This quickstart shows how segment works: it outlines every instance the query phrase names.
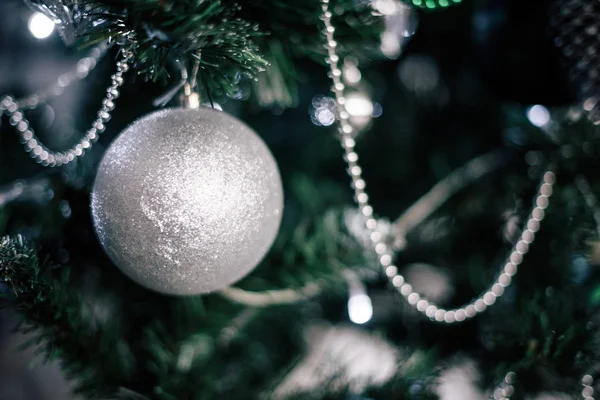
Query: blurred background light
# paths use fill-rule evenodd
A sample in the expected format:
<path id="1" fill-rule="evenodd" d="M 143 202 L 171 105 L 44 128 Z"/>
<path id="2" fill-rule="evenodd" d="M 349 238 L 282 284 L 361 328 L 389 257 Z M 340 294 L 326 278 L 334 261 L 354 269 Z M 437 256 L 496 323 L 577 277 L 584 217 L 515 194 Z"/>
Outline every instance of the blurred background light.
<path id="1" fill-rule="evenodd" d="M 363 324 L 371 320 L 373 313 L 372 301 L 368 295 L 364 293 L 357 294 L 351 295 L 348 301 L 348 314 L 351 321 L 356 324 Z"/>
<path id="2" fill-rule="evenodd" d="M 54 22 L 49 18 L 43 14 L 39 12 L 34 12 L 31 16 L 29 20 L 28 25 L 29 30 L 34 37 L 38 39 L 44 39 L 49 37 L 53 33 L 55 26 Z"/>
<path id="3" fill-rule="evenodd" d="M 541 105 L 534 105 L 529 107 L 527 111 L 527 117 L 532 124 L 537 127 L 543 127 L 550 122 L 550 114 L 549 110 L 545 107 Z"/>
<path id="4" fill-rule="evenodd" d="M 409 55 L 398 65 L 398 74 L 403 86 L 420 97 L 428 96 L 434 93 L 439 89 L 440 83 L 440 74 L 438 66 L 436 62 L 432 57 L 424 55 Z"/>
<path id="5" fill-rule="evenodd" d="M 385 17 L 385 29 L 381 37 L 381 42 L 380 49 L 386 58 L 394 59 L 398 58 L 401 53 L 403 45 L 413 36 L 418 26 L 419 18 L 416 10 L 397 0 L 374 0 L 372 3 L 374 10 Z"/>
<path id="6" fill-rule="evenodd" d="M 351 117 L 371 117 L 374 111 L 374 107 L 372 101 L 364 95 L 358 93 L 347 96 L 346 101 L 346 110 Z"/>
<path id="7" fill-rule="evenodd" d="M 376 11 L 384 15 L 391 15 L 397 12 L 397 10 L 400 6 L 397 0 L 373 0 L 373 6 Z"/>
<path id="8" fill-rule="evenodd" d="M 351 57 L 347 57 L 344 59 L 343 72 L 343 76 L 346 84 L 353 86 L 359 83 L 362 79 L 362 75 L 358 66 L 358 62 L 355 58 Z"/>
<path id="9" fill-rule="evenodd" d="M 311 120 L 315 125 L 320 126 L 328 126 L 332 125 L 335 120 L 335 111 L 336 105 L 334 100 L 330 97 L 325 96 L 321 95 L 317 95 L 312 100 L 310 109 L 309 113 L 310 113 Z"/>

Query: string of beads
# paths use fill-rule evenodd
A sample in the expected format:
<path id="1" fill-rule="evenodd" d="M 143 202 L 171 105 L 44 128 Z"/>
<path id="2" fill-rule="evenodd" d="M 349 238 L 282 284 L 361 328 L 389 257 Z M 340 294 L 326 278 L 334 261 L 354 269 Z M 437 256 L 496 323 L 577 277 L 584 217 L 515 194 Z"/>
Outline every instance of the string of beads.
<path id="1" fill-rule="evenodd" d="M 0 113 L 8 116 L 10 124 L 15 127 L 26 150 L 32 158 L 42 165 L 50 167 L 54 167 L 66 164 L 85 154 L 99 138 L 106 128 L 105 124 L 109 121 L 115 105 L 114 101 L 120 96 L 120 88 L 124 82 L 123 74 L 128 71 L 130 62 L 133 58 L 133 53 L 130 48 L 124 48 L 116 65 L 117 71 L 111 78 L 111 82 L 96 118 L 84 135 L 75 145 L 65 151 L 54 151 L 50 149 L 38 138 L 24 114 L 24 110 L 33 109 L 50 97 L 60 95 L 65 88 L 76 81 L 84 78 L 95 66 L 106 49 L 101 48 L 82 60 L 78 63 L 77 70 L 61 75 L 55 85 L 44 91 L 27 97 L 19 101 L 10 96 L 6 96 L 0 100 Z"/>
<path id="2" fill-rule="evenodd" d="M 323 33 L 326 39 L 325 48 L 328 54 L 326 61 L 329 65 L 329 76 L 333 83 L 332 90 L 335 95 L 339 136 L 356 201 L 365 220 L 365 224 L 370 234 L 370 239 L 379 261 L 392 286 L 405 298 L 410 305 L 433 321 L 450 324 L 467 320 L 483 312 L 501 297 L 512 280 L 535 238 L 537 232 L 545 216 L 545 210 L 549 205 L 549 200 L 553 192 L 555 177 L 553 171 L 547 171 L 543 176 L 535 203 L 523 230 L 497 278 L 483 294 L 466 305 L 452 310 L 446 310 L 434 304 L 415 291 L 399 272 L 397 267 L 393 264 L 393 252 L 384 241 L 382 236 L 377 230 L 377 221 L 373 215 L 373 209 L 369 202 L 369 197 L 365 190 L 366 184 L 362 176 L 362 169 L 358 163 L 359 157 L 355 149 L 356 143 L 353 137 L 354 129 L 349 121 L 349 113 L 345 110 L 346 99 L 344 95 L 345 86 L 341 79 L 342 71 L 338 66 L 337 43 L 334 38 L 335 29 L 331 22 L 332 14 L 329 8 L 329 0 L 321 0 L 322 12 L 321 19 L 324 24 Z"/>
<path id="3" fill-rule="evenodd" d="M 502 382 L 495 388 L 490 397 L 490 399 L 497 400 L 510 400 L 515 391 L 514 389 L 514 385 L 516 381 L 516 374 L 513 372 L 508 372 Z M 593 389 L 594 381 L 592 375 L 587 374 L 582 377 L 581 382 L 582 387 L 581 394 L 581 399 L 586 400 L 595 400 L 594 393 L 594 387 Z"/>

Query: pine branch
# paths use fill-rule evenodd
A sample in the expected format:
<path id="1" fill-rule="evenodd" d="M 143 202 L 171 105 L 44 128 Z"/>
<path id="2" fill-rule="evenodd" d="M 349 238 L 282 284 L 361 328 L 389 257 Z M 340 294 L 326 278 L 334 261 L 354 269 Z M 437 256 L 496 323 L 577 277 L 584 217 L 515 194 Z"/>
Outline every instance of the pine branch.
<path id="1" fill-rule="evenodd" d="M 121 40 L 132 33 L 136 40 L 135 59 L 138 72 L 151 76 L 153 80 L 168 76 L 169 63 L 178 60 L 186 66 L 197 60 L 200 66 L 198 81 L 214 95 L 236 96 L 241 79 L 256 79 L 259 73 L 264 72 L 272 61 L 276 61 L 279 66 L 292 63 L 291 58 L 312 57 L 321 61 L 323 52 L 320 34 L 321 23 L 319 19 L 320 5 L 318 0 L 308 0 L 292 5 L 282 0 L 247 0 L 240 2 L 232 0 L 199 1 L 191 0 L 75 0 L 75 4 L 80 3 L 84 5 L 84 28 L 81 33 L 85 40 L 95 42 L 109 38 Z M 363 55 L 366 48 L 378 40 L 381 27 L 378 19 L 373 16 L 371 7 L 363 6 L 358 9 L 355 0 L 337 0 L 333 9 L 338 17 L 336 23 L 342 52 L 357 47 Z M 284 70 L 276 68 L 274 73 L 280 76 L 262 82 L 276 81 L 273 87 L 261 85 L 263 104 L 265 98 L 273 97 L 273 104 L 290 105 L 290 93 L 294 93 L 297 76 L 292 68 Z M 275 45 L 278 49 L 277 60 L 267 60 Z M 292 87 L 283 90 L 280 86 L 282 82 Z"/>
<path id="2" fill-rule="evenodd" d="M 111 370 L 104 371 L 95 368 L 98 364 L 98 359 L 103 358 L 103 363 L 119 369 L 113 370 L 112 374 L 118 371 L 119 376 L 126 376 L 126 370 L 121 363 L 119 351 L 106 351 L 115 338 L 101 326 L 97 326 L 92 329 L 82 315 L 82 299 L 70 293 L 63 287 L 57 291 L 49 282 L 51 265 L 41 261 L 20 235 L 14 238 L 4 237 L 0 240 L 0 271 L 2 278 L 10 288 L 12 294 L 4 296 L 23 318 L 17 329 L 28 335 L 29 339 L 22 347 L 35 347 L 37 353 L 43 355 L 46 360 L 60 359 L 67 377 L 76 380 L 75 392 L 84 394 L 90 398 L 101 398 L 116 392 L 117 388 L 110 385 Z"/>
<path id="3" fill-rule="evenodd" d="M 46 301 L 50 292 L 50 288 L 42 278 L 42 276 L 47 266 L 40 262 L 32 249 L 28 248 L 22 237 L 19 235 L 13 239 L 6 237 L 0 238 L 0 275 L 5 283 L 10 289 L 10 293 L 14 294 L 16 306 L 21 310 L 29 309 L 34 307 L 38 304 Z M 9 298 L 9 294 L 3 297 Z"/>

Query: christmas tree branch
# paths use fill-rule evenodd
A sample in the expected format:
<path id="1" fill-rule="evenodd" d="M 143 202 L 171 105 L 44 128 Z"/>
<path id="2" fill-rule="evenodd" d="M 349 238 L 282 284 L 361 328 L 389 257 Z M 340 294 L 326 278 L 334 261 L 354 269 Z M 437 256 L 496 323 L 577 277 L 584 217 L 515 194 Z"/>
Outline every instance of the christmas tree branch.
<path id="1" fill-rule="evenodd" d="M 32 249 L 28 248 L 23 239 L 19 234 L 16 238 L 2 237 L 0 240 L 0 275 L 5 284 L 10 288 L 10 292 L 16 296 L 17 306 L 28 304 L 29 307 L 33 307 L 37 304 L 46 300 L 51 288 L 46 284 L 42 277 L 45 267 L 39 260 Z"/>
<path id="2" fill-rule="evenodd" d="M 412 205 L 393 223 L 396 239 L 403 239 L 406 234 L 426 219 L 450 198 L 459 191 L 475 181 L 505 165 L 507 161 L 505 154 L 501 151 L 496 150 L 477 157 L 471 160 L 463 166 L 453 171 L 447 176 L 434 185 L 430 190 Z"/>
<path id="3" fill-rule="evenodd" d="M 321 61 L 323 52 L 319 30 L 320 4 L 315 0 L 300 2 L 293 5 L 281 0 L 247 0 L 240 2 L 229 0 L 202 1 L 188 0 L 78 0 L 84 7 L 86 24 L 80 33 L 87 41 L 96 42 L 110 38 L 122 41 L 135 40 L 136 67 L 140 73 L 148 74 L 154 79 L 168 76 L 168 62 L 177 60 L 191 67 L 194 62 L 198 63 L 198 81 L 216 95 L 225 94 L 235 97 L 239 88 L 240 79 L 244 77 L 254 79 L 273 62 L 280 66 L 293 64 L 292 58 L 308 56 Z M 381 27 L 369 6 L 357 6 L 354 0 L 337 0 L 335 10 L 338 17 L 338 27 L 340 42 L 347 51 L 360 46 L 361 52 L 378 40 Z M 294 68 L 283 70 L 275 67 L 273 78 L 262 79 L 260 98 L 272 97 L 268 104 L 289 105 L 294 88 L 282 89 L 281 83 L 294 86 L 296 78 Z M 280 50 L 274 59 L 273 49 L 274 42 Z"/>
<path id="4" fill-rule="evenodd" d="M 49 283 L 51 265 L 41 261 L 20 235 L 14 238 L 4 237 L 0 239 L 0 275 L 11 290 L 3 296 L 10 305 L 20 313 L 23 319 L 17 328 L 29 337 L 24 346 L 36 347 L 36 352 L 44 355 L 47 360 L 60 359 L 67 378 L 76 379 L 75 391 L 91 398 L 101 398 L 116 391 L 116 386 L 110 386 L 111 374 L 96 368 L 100 359 L 116 368 L 114 374 L 121 367 L 118 352 L 105 352 L 106 344 L 115 338 L 102 326 L 95 326 L 92 330 L 82 313 L 82 298 L 69 293 L 65 284 L 58 285 L 61 290 L 56 290 Z"/>

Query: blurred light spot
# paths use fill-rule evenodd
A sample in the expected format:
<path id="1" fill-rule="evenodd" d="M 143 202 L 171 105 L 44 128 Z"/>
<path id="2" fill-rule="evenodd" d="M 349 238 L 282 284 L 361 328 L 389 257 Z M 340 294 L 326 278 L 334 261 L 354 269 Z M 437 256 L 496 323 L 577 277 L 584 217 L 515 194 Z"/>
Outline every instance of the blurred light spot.
<path id="1" fill-rule="evenodd" d="M 59 208 L 64 218 L 67 219 L 71 217 L 72 213 L 72 211 L 69 202 L 65 200 L 61 200 L 59 204 Z"/>
<path id="2" fill-rule="evenodd" d="M 42 109 L 41 112 L 42 114 L 40 118 L 40 125 L 44 127 L 44 128 L 48 128 L 52 126 L 53 125 L 56 118 L 56 114 L 53 108 L 49 105 L 45 105 Z"/>
<path id="3" fill-rule="evenodd" d="M 514 243 L 518 236 L 516 236 L 520 233 L 521 219 L 516 210 L 508 210 L 503 213 L 503 218 L 505 222 L 503 230 L 503 236 L 506 242 L 510 243 Z"/>
<path id="4" fill-rule="evenodd" d="M 451 276 L 445 270 L 429 264 L 421 263 L 416 263 L 407 266 L 404 270 L 405 279 L 410 282 L 414 290 L 420 293 L 426 298 L 432 301 L 442 303 L 448 300 L 454 294 L 455 290 L 453 285 Z"/>
<path id="5" fill-rule="evenodd" d="M 438 88 L 440 81 L 439 69 L 434 59 L 430 57 L 417 55 L 412 55 L 414 56 L 407 57 L 399 66 L 398 72 L 401 82 L 408 90 L 412 91 L 416 94 L 421 96 L 430 94 Z"/>
<path id="6" fill-rule="evenodd" d="M 372 116 L 374 108 L 373 109 L 373 104 L 370 99 L 365 96 L 361 94 L 352 94 L 347 97 L 346 102 L 346 110 L 350 116 L 363 117 L 368 117 Z"/>
<path id="7" fill-rule="evenodd" d="M 50 36 L 54 30 L 55 26 L 54 22 L 49 18 L 43 14 L 36 11 L 30 18 L 28 23 L 28 27 L 31 33 L 35 38 L 40 39 L 44 39 Z"/>
<path id="8" fill-rule="evenodd" d="M 543 163 L 544 159 L 543 155 L 541 152 L 537 151 L 530 151 L 525 154 L 525 159 L 526 163 L 530 166 L 535 166 L 540 165 Z"/>
<path id="9" fill-rule="evenodd" d="M 311 120 L 315 125 L 320 126 L 329 126 L 333 124 L 335 120 L 335 110 L 336 106 L 335 102 L 332 98 L 320 95 L 313 98 L 309 112 L 310 114 Z"/>
<path id="10" fill-rule="evenodd" d="M 580 284 L 584 283 L 586 279 L 590 276 L 591 272 L 590 264 L 588 260 L 585 256 L 579 254 L 572 257 L 572 262 L 573 270 L 572 279 L 575 283 Z"/>
<path id="11" fill-rule="evenodd" d="M 366 294 L 355 294 L 350 297 L 348 301 L 348 311 L 349 317 L 352 322 L 356 324 L 363 324 L 367 322 L 372 318 L 373 314 L 373 310 L 372 303 L 370 297 Z"/>
<path id="12" fill-rule="evenodd" d="M 400 54 L 403 46 L 405 45 L 409 38 L 413 36 L 417 28 L 419 20 L 417 11 L 413 8 L 397 0 L 374 0 L 373 5 L 377 12 L 385 16 L 385 28 L 382 34 L 381 39 L 380 49 L 385 56 L 392 59 L 397 58 Z"/>
<path id="13" fill-rule="evenodd" d="M 382 35 L 380 49 L 384 55 L 389 58 L 393 59 L 399 56 L 401 51 L 401 47 L 403 40 L 393 33 L 391 32 L 384 32 Z"/>
<path id="14" fill-rule="evenodd" d="M 383 112 L 383 110 L 382 105 L 376 102 L 374 103 L 373 104 L 373 111 L 372 116 L 375 118 L 377 118 L 381 116 Z"/>
<path id="15" fill-rule="evenodd" d="M 537 127 L 542 127 L 546 125 L 550 120 L 550 114 L 549 110 L 545 107 L 541 105 L 535 105 L 530 107 L 527 111 L 527 117 L 532 124 Z"/>
<path id="16" fill-rule="evenodd" d="M 390 15 L 395 14 L 399 6 L 399 4 L 397 0 L 374 0 L 373 2 L 373 6 L 377 12 L 381 13 L 383 15 Z"/>
<path id="17" fill-rule="evenodd" d="M 351 85 L 355 85 L 362 79 L 362 75 L 358 67 L 358 62 L 354 59 L 348 56 L 344 61 L 343 71 L 343 75 L 345 80 L 347 84 Z"/>

